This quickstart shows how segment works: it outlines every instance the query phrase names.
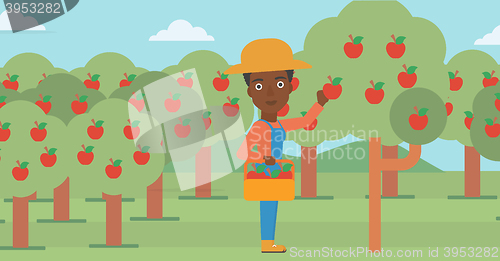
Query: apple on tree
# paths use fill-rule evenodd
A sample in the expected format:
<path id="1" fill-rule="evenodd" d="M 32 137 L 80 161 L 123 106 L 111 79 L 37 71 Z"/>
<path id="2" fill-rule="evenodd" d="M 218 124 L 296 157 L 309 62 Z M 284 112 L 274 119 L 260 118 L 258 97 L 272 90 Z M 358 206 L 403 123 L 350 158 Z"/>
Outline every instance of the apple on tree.
<path id="1" fill-rule="evenodd" d="M 137 110 L 139 113 L 144 108 L 145 104 L 144 99 L 143 99 L 145 95 L 144 93 L 141 93 L 138 97 L 135 92 L 133 92 L 133 96 L 134 98 L 129 99 L 129 103 L 133 105 Z"/>
<path id="2" fill-rule="evenodd" d="M 453 111 L 453 107 L 452 103 L 448 102 L 445 104 L 445 105 L 447 112 L 447 116 L 450 116 Z"/>
<path id="3" fill-rule="evenodd" d="M 237 115 L 239 110 L 239 105 L 237 104 L 239 100 L 239 98 L 235 98 L 231 99 L 230 96 L 227 96 L 227 98 L 229 102 L 224 104 L 223 107 L 223 111 L 227 117 L 233 117 Z"/>
<path id="4" fill-rule="evenodd" d="M 384 94 L 385 96 L 384 90 L 381 88 L 386 84 L 383 82 L 377 82 L 376 85 L 372 79 L 370 82 L 373 88 L 368 88 L 365 92 L 365 96 L 367 101 L 371 104 L 379 104 L 384 98 Z"/>
<path id="5" fill-rule="evenodd" d="M 27 167 L 29 163 L 27 162 L 22 162 L 21 164 L 19 160 L 15 161 L 18 165 L 18 167 L 13 168 L 12 173 L 13 176 L 15 180 L 19 181 L 23 181 L 28 177 L 29 173 L 29 171 Z"/>
<path id="6" fill-rule="evenodd" d="M 176 112 L 180 109 L 181 105 L 181 100 L 179 99 L 181 95 L 180 93 L 177 93 L 173 95 L 171 94 L 173 93 L 169 92 L 169 95 L 171 98 L 166 99 L 164 103 L 166 110 L 170 112 Z"/>
<path id="7" fill-rule="evenodd" d="M 84 83 L 86 87 L 92 89 L 99 90 L 100 87 L 100 83 L 98 79 L 99 79 L 100 75 L 98 74 L 90 75 L 92 74 L 88 73 L 89 79 L 85 80 Z"/>
<path id="8" fill-rule="evenodd" d="M 150 158 L 150 153 L 148 152 L 150 148 L 149 146 L 145 146 L 141 148 L 141 145 L 138 145 L 139 151 L 134 152 L 133 157 L 135 162 L 139 165 L 143 165 L 147 164 Z"/>
<path id="9" fill-rule="evenodd" d="M 465 125 L 469 130 L 471 129 L 471 125 L 474 117 L 473 113 L 470 111 L 466 111 L 464 112 L 466 116 L 466 117 L 464 121 Z"/>
<path id="10" fill-rule="evenodd" d="M 457 76 L 459 72 L 458 69 L 455 73 L 451 72 L 448 72 L 449 77 L 450 81 L 450 90 L 453 91 L 457 91 L 461 89 L 463 85 L 463 80 L 461 77 L 457 77 Z"/>
<path id="11" fill-rule="evenodd" d="M 19 84 L 17 80 L 19 76 L 20 75 L 15 75 L 9 76 L 11 75 L 7 73 L 6 75 L 8 79 L 3 81 L 3 84 L 6 89 L 18 90 Z"/>
<path id="12" fill-rule="evenodd" d="M 182 120 L 182 118 L 179 118 L 180 124 L 176 124 L 174 128 L 174 131 L 179 138 L 185 138 L 190 135 L 191 127 L 189 124 L 191 120 L 190 119 L 186 119 Z"/>
<path id="13" fill-rule="evenodd" d="M 40 161 L 44 167 L 50 167 L 54 166 L 57 160 L 57 155 L 56 157 L 55 153 L 57 149 L 55 148 L 48 149 L 47 147 L 44 147 L 46 153 L 41 154 L 40 159 Z"/>
<path id="14" fill-rule="evenodd" d="M 45 128 L 47 124 L 48 123 L 42 122 L 39 125 L 37 121 L 35 121 L 35 123 L 36 127 L 32 128 L 30 132 L 31 137 L 35 142 L 39 142 L 43 141 L 46 137 L 47 135 L 47 131 Z"/>
<path id="15" fill-rule="evenodd" d="M 323 87 L 323 92 L 328 99 L 336 99 L 341 95 L 342 91 L 342 87 L 340 84 L 343 78 L 337 77 L 332 80 L 332 76 L 331 78 L 330 74 L 327 78 L 329 79 L 330 83 L 325 84 Z"/>
<path id="16" fill-rule="evenodd" d="M 210 117 L 211 113 L 210 111 L 207 111 L 202 114 L 202 118 L 205 126 L 205 129 L 208 130 L 211 125 L 212 121 Z"/>
<path id="17" fill-rule="evenodd" d="M 214 88 L 218 91 L 225 91 L 228 87 L 230 83 L 227 75 L 223 73 L 221 75 L 220 71 L 217 71 L 217 74 L 220 76 L 213 79 L 213 84 Z"/>
<path id="18" fill-rule="evenodd" d="M 392 34 L 391 37 L 394 40 L 386 45 L 386 50 L 389 56 L 396 59 L 402 57 L 405 52 L 406 48 L 404 43 L 403 43 L 406 38 L 405 36 L 400 36 L 396 38 L 394 34 Z"/>
<path id="19" fill-rule="evenodd" d="M 293 77 L 291 83 L 293 88 L 292 91 L 295 91 L 298 87 L 300 83 L 299 79 L 297 77 Z M 292 73 L 295 74 L 295 71 Z"/>
<path id="20" fill-rule="evenodd" d="M 429 111 L 428 110 L 427 108 L 421 108 L 419 111 L 416 105 L 414 108 L 416 112 L 416 113 L 411 115 L 409 118 L 409 122 L 411 127 L 415 130 L 421 130 L 425 129 L 428 123 L 428 116 L 425 114 Z"/>
<path id="21" fill-rule="evenodd" d="M 289 110 L 289 106 L 287 103 L 284 107 L 277 112 L 277 116 L 280 117 L 284 117 L 288 114 Z"/>
<path id="22" fill-rule="evenodd" d="M 493 77 L 493 76 L 495 72 L 494 69 L 491 73 L 487 72 L 483 72 L 482 74 L 484 75 L 483 84 L 483 85 L 485 88 L 491 86 L 493 86 L 497 84 L 499 80 L 497 77 Z"/>
<path id="23" fill-rule="evenodd" d="M 119 84 L 119 86 L 120 88 L 128 86 L 133 82 L 131 81 L 134 81 L 137 75 L 133 74 L 129 75 L 126 74 L 128 73 L 124 73 L 125 79 L 122 79 Z"/>
<path id="24" fill-rule="evenodd" d="M 496 108 L 499 112 L 500 110 L 500 93 L 496 93 L 495 96 L 496 96 L 495 105 Z"/>
<path id="25" fill-rule="evenodd" d="M 122 172 L 122 168 L 120 165 L 122 162 L 122 160 L 117 160 L 113 161 L 112 158 L 110 158 L 111 164 L 106 166 L 105 171 L 106 175 L 111 179 L 115 179 L 119 178 Z"/>
<path id="26" fill-rule="evenodd" d="M 0 141 L 3 142 L 8 140 L 10 136 L 11 132 L 9 128 L 11 124 L 12 123 L 6 122 L 5 122 L 2 124 L 0 120 Z"/>
<path id="27" fill-rule="evenodd" d="M 95 148 L 92 146 L 88 146 L 86 147 L 82 144 L 83 151 L 78 152 L 77 157 L 78 161 L 83 165 L 87 165 L 91 164 L 94 158 L 94 155 L 92 151 Z"/>
<path id="28" fill-rule="evenodd" d="M 135 121 L 131 123 L 130 119 L 128 119 L 129 125 L 125 126 L 123 130 L 123 132 L 126 138 L 130 140 L 134 139 L 138 137 L 140 133 L 140 128 L 138 127 L 140 123 L 140 121 L 136 120 Z"/>
<path id="29" fill-rule="evenodd" d="M 47 78 L 46 74 L 44 73 L 42 74 L 43 78 L 44 79 L 40 80 L 38 84 L 39 84 L 46 78 Z"/>
<path id="30" fill-rule="evenodd" d="M 351 33 L 349 36 L 351 42 L 347 42 L 344 46 L 344 51 L 347 56 L 348 57 L 352 59 L 357 58 L 362 54 L 363 50 L 363 46 L 361 43 L 361 42 L 363 38 L 362 36 L 358 36 L 354 38 L 353 37 Z"/>
<path id="31" fill-rule="evenodd" d="M 97 122 L 93 119 L 91 119 L 91 121 L 93 124 L 94 125 L 90 125 L 87 129 L 87 133 L 90 138 L 94 140 L 98 140 L 99 139 L 103 136 L 104 130 L 102 126 L 102 124 L 105 122 L 101 120 L 98 120 Z"/>
<path id="32" fill-rule="evenodd" d="M 416 84 L 417 80 L 417 76 L 415 72 L 417 68 L 416 66 L 411 66 L 407 68 L 405 63 L 403 66 L 403 67 L 405 70 L 405 72 L 403 72 L 399 73 L 398 77 L 398 81 L 400 85 L 404 88 L 411 88 Z"/>
<path id="33" fill-rule="evenodd" d="M 487 135 L 491 138 L 495 138 L 499 136 L 500 134 L 500 124 L 496 123 L 497 118 L 496 116 L 493 120 L 489 118 L 485 119 L 485 120 L 487 124 L 485 127 L 485 131 Z"/>
<path id="34" fill-rule="evenodd" d="M 317 119 L 315 119 L 311 124 L 305 127 L 304 126 L 304 130 L 309 130 L 307 131 L 314 130 L 316 128 L 318 120 L 317 122 Z M 302 111 L 301 114 L 303 116 L 304 116 L 308 113 L 306 111 Z"/>
<path id="35" fill-rule="evenodd" d="M 5 105 L 6 105 L 5 99 L 6 101 L 7 96 L 0 96 L 0 108 L 1 108 Z"/>
<path id="36" fill-rule="evenodd" d="M 49 95 L 43 96 L 41 95 L 43 94 L 39 94 L 39 96 L 41 100 L 35 102 L 35 104 L 43 110 L 45 114 L 48 114 L 50 111 L 52 107 L 50 100 L 53 97 Z"/>
<path id="37" fill-rule="evenodd" d="M 191 78 L 193 75 L 192 71 L 185 74 L 183 73 L 185 72 L 181 71 L 182 77 L 178 78 L 177 81 L 180 86 L 183 86 L 191 88 L 193 85 L 193 79 Z"/>
<path id="38" fill-rule="evenodd" d="M 88 107 L 88 105 L 86 101 L 88 97 L 89 96 L 84 95 L 80 97 L 79 96 L 78 94 L 74 95 L 76 96 L 77 100 L 73 101 L 71 104 L 72 111 L 76 114 L 82 114 L 86 112 Z"/>

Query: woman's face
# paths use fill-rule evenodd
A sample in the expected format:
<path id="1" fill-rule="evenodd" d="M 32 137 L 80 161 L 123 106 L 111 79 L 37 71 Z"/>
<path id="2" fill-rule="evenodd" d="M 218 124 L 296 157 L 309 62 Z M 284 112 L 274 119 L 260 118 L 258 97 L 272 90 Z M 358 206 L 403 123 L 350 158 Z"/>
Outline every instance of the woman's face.
<path id="1" fill-rule="evenodd" d="M 289 99 L 289 95 L 293 89 L 292 85 L 290 82 L 286 71 L 275 71 L 271 72 L 250 73 L 250 83 L 247 92 L 252 99 L 255 106 L 265 113 L 276 113 L 286 105 Z"/>

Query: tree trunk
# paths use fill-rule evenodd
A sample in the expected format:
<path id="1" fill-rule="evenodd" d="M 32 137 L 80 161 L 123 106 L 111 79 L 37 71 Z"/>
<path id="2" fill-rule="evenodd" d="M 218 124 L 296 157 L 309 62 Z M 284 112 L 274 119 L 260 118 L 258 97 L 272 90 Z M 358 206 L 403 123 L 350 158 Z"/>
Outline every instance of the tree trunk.
<path id="1" fill-rule="evenodd" d="M 37 194 L 36 192 L 31 195 L 26 197 L 13 197 L 13 248 L 29 248 L 29 200 L 37 200 Z"/>
<path id="2" fill-rule="evenodd" d="M 69 206 L 70 199 L 69 188 L 69 177 L 67 177 L 65 181 L 60 185 L 58 187 L 54 188 L 54 220 L 57 221 L 69 221 L 70 217 Z"/>
<path id="3" fill-rule="evenodd" d="M 122 194 L 116 195 L 109 195 L 102 192 L 102 197 L 106 202 L 106 246 L 121 246 L 122 244 Z"/>
<path id="4" fill-rule="evenodd" d="M 202 147 L 196 155 L 195 162 L 195 196 L 203 198 L 211 198 L 211 147 Z"/>
<path id="5" fill-rule="evenodd" d="M 398 197 L 398 170 L 393 171 L 384 170 L 382 173 L 382 197 Z M 398 145 L 395 146 L 382 146 L 382 155 L 383 159 L 398 159 Z"/>
<path id="6" fill-rule="evenodd" d="M 480 154 L 476 151 L 474 147 L 465 146 L 465 168 L 464 177 L 465 189 L 464 193 L 465 197 L 480 197 Z"/>
<path id="7" fill-rule="evenodd" d="M 301 197 L 306 197 L 313 198 L 317 197 L 317 146 L 311 147 L 306 147 L 302 146 L 301 149 Z"/>
<path id="8" fill-rule="evenodd" d="M 163 219 L 163 172 L 158 179 L 153 183 L 147 187 L 147 219 Z"/>

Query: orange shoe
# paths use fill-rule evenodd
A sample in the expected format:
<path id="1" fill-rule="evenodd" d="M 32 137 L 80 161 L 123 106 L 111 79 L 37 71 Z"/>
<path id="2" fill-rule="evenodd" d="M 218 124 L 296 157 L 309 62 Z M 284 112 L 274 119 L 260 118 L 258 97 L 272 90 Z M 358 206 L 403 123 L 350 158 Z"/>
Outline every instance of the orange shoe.
<path id="1" fill-rule="evenodd" d="M 274 240 L 261 240 L 261 252 L 264 253 L 285 253 L 287 249 L 286 248 L 285 246 L 281 245 L 276 245 L 274 244 Z"/>

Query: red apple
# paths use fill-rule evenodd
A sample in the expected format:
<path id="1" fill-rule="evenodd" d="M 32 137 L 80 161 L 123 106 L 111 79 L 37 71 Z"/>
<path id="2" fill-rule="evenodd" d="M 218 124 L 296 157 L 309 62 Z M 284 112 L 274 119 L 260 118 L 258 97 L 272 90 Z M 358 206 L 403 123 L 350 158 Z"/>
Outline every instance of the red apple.
<path id="1" fill-rule="evenodd" d="M 32 128 L 30 132 L 31 137 L 35 142 L 39 142 L 43 141 L 46 137 L 47 135 L 47 131 L 45 128 L 47 124 L 48 123 L 42 122 L 39 125 L 37 121 L 35 121 L 35 123 L 36 127 Z"/>
<path id="2" fill-rule="evenodd" d="M 212 121 L 210 117 L 211 113 L 210 111 L 207 111 L 203 113 L 202 117 L 205 127 L 206 130 L 208 130 L 211 125 Z"/>
<path id="3" fill-rule="evenodd" d="M 130 125 L 125 126 L 123 130 L 123 132 L 126 138 L 130 140 L 134 139 L 138 137 L 140 133 L 140 129 L 138 126 L 140 123 L 141 122 L 137 120 L 131 123 L 130 118 L 128 121 Z"/>
<path id="4" fill-rule="evenodd" d="M 258 173 L 255 171 L 251 171 L 247 173 L 247 179 L 268 179 L 271 178 L 264 173 L 265 172 Z"/>
<path id="5" fill-rule="evenodd" d="M 76 96 L 77 100 L 73 101 L 71 104 L 72 111 L 76 114 L 81 114 L 85 113 L 88 107 L 88 105 L 86 101 L 88 97 L 89 96 L 84 95 L 80 97 L 79 96 L 78 94 L 74 95 Z"/>
<path id="6" fill-rule="evenodd" d="M 39 94 L 39 96 L 41 100 L 35 102 L 35 104 L 43 110 L 45 114 L 48 114 L 50 112 L 52 104 L 51 105 L 50 99 L 53 97 L 49 95 L 43 96 L 41 95 L 43 94 Z"/>
<path id="7" fill-rule="evenodd" d="M 500 111 L 500 93 L 496 93 L 495 95 L 497 99 L 495 101 L 495 106 L 498 111 Z"/>
<path id="8" fill-rule="evenodd" d="M 94 155 L 92 151 L 94 148 L 95 147 L 91 146 L 86 147 L 82 144 L 83 151 L 78 152 L 77 157 L 78 161 L 83 165 L 87 165 L 91 164 L 94 158 Z"/>
<path id="9" fill-rule="evenodd" d="M 3 83 L 4 87 L 7 89 L 18 90 L 19 84 L 17 80 L 19 76 L 18 75 L 14 75 L 10 76 L 11 75 L 7 73 L 6 75 L 8 78 L 8 80 L 4 80 Z"/>
<path id="10" fill-rule="evenodd" d="M 458 69 L 455 73 L 449 72 L 448 71 L 450 82 L 450 90 L 453 91 L 457 91 L 461 89 L 463 85 L 463 80 L 461 77 L 457 77 L 458 72 L 459 73 Z"/>
<path id="11" fill-rule="evenodd" d="M 228 87 L 230 83 L 227 75 L 223 73 L 221 75 L 220 71 L 217 71 L 217 74 L 220 76 L 213 79 L 213 84 L 214 88 L 218 91 L 225 91 Z"/>
<path id="12" fill-rule="evenodd" d="M 428 123 L 428 116 L 425 114 L 429 111 L 428 110 L 427 108 L 421 108 L 419 111 L 416 105 L 414 108 L 416 112 L 416 114 L 412 114 L 409 118 L 409 122 L 411 127 L 415 130 L 421 130 L 425 129 Z"/>
<path id="13" fill-rule="evenodd" d="M 330 76 L 326 77 L 329 79 L 330 83 L 325 84 L 323 87 L 323 92 L 328 99 L 336 99 L 341 95 L 342 91 L 342 87 L 340 84 L 343 78 L 337 77 L 332 80 L 332 77 Z"/>
<path id="14" fill-rule="evenodd" d="M 230 96 L 227 96 L 229 103 L 225 103 L 223 106 L 223 111 L 227 117 L 233 117 L 237 115 L 239 111 L 239 105 L 237 104 L 239 100 L 239 98 L 235 98 L 231 99 Z"/>
<path id="15" fill-rule="evenodd" d="M 300 83 L 299 79 L 295 77 L 293 77 L 291 82 L 293 89 L 292 91 L 295 91 L 298 87 Z M 295 74 L 295 71 L 292 73 Z"/>
<path id="16" fill-rule="evenodd" d="M 293 175 L 291 171 L 286 171 L 288 172 L 281 172 L 277 178 L 278 179 L 292 179 L 293 177 Z"/>
<path id="17" fill-rule="evenodd" d="M 406 38 L 405 36 L 400 36 L 397 38 L 395 38 L 394 34 L 390 36 L 393 40 L 393 42 L 388 43 L 386 46 L 386 50 L 388 54 L 391 58 L 398 58 L 402 57 L 405 52 L 406 48 L 404 43 L 403 43 Z"/>
<path id="18" fill-rule="evenodd" d="M 120 89 L 121 87 L 130 86 L 130 85 L 134 79 L 135 79 L 137 75 L 133 74 L 129 75 L 126 74 L 128 73 L 124 73 L 125 79 L 122 79 L 119 84 Z"/>
<path id="19" fill-rule="evenodd" d="M 385 94 L 383 89 L 381 88 L 383 87 L 385 83 L 381 82 L 377 82 L 376 85 L 372 79 L 370 82 L 373 88 L 368 88 L 365 92 L 365 96 L 367 101 L 371 104 L 379 104 L 383 99 Z"/>
<path id="20" fill-rule="evenodd" d="M 403 66 L 403 67 L 405 70 L 405 72 L 403 72 L 399 73 L 398 77 L 398 81 L 400 85 L 404 88 L 410 88 L 414 86 L 416 84 L 417 80 L 417 76 L 415 72 L 415 70 L 418 68 L 415 66 L 411 66 L 407 68 L 405 63 Z"/>
<path id="21" fill-rule="evenodd" d="M 109 160 L 110 160 L 112 164 L 106 166 L 105 171 L 106 175 L 111 179 L 116 179 L 120 176 L 122 172 L 122 168 L 120 165 L 122 162 L 122 160 L 117 160 L 113 161 L 111 157 Z"/>
<path id="22" fill-rule="evenodd" d="M 179 118 L 179 119 L 181 123 L 175 125 L 174 130 L 176 134 L 179 138 L 185 138 L 190 135 L 191 127 L 189 124 L 191 120 L 189 119 L 182 120 L 182 118 Z"/>
<path id="23" fill-rule="evenodd" d="M 145 94 L 141 93 L 138 97 L 134 91 L 133 94 L 134 98 L 129 99 L 129 103 L 133 105 L 137 110 L 139 113 L 144 107 L 145 103 L 143 97 L 144 99 Z"/>
<path id="24" fill-rule="evenodd" d="M 495 138 L 499 136 L 500 134 L 500 124 L 495 124 L 497 118 L 496 116 L 493 120 L 488 118 L 489 119 L 485 119 L 485 120 L 487 124 L 485 127 L 485 131 L 488 136 L 492 138 Z"/>
<path id="25" fill-rule="evenodd" d="M 46 147 L 44 147 L 46 153 L 41 154 L 40 159 L 41 162 L 44 167 L 50 167 L 54 166 L 57 160 L 57 155 L 56 157 L 55 153 L 57 149 L 55 148 L 51 148 L 50 150 Z"/>
<path id="26" fill-rule="evenodd" d="M 288 114 L 289 110 L 289 106 L 287 103 L 283 108 L 278 111 L 277 116 L 280 117 L 284 117 Z"/>
<path id="27" fill-rule="evenodd" d="M 0 120 L 0 141 L 3 142 L 8 140 L 10 136 L 11 132 L 9 128 L 11 124 L 12 123 L 6 122 L 5 122 L 2 124 Z"/>
<path id="28" fill-rule="evenodd" d="M 29 163 L 27 162 L 22 162 L 21 164 L 19 160 L 15 161 L 18 165 L 18 167 L 13 168 L 12 173 L 13 176 L 15 180 L 19 181 L 23 181 L 28 177 L 29 173 L 29 171 L 27 167 Z"/>
<path id="29" fill-rule="evenodd" d="M 5 105 L 6 105 L 5 99 L 6 101 L 7 96 L 0 96 L 0 108 L 1 108 Z"/>
<path id="30" fill-rule="evenodd" d="M 191 78 L 193 74 L 192 72 L 189 72 L 185 74 L 183 73 L 185 72 L 181 71 L 182 77 L 177 79 L 178 84 L 181 86 L 183 86 L 191 88 L 193 84 L 193 79 Z"/>
<path id="31" fill-rule="evenodd" d="M 471 111 L 467 111 L 463 113 L 467 114 L 466 115 L 466 117 L 464 121 L 466 127 L 470 130 L 471 126 L 474 116 L 472 112 Z"/>
<path id="32" fill-rule="evenodd" d="M 85 84 L 87 88 L 98 90 L 99 90 L 100 86 L 100 82 L 98 80 L 100 76 L 101 75 L 97 74 L 92 75 L 89 73 L 88 72 L 89 79 L 85 80 L 84 83 Z"/>
<path id="33" fill-rule="evenodd" d="M 363 38 L 364 37 L 358 36 L 354 38 L 353 37 L 351 33 L 349 36 L 351 42 L 347 42 L 344 46 L 344 51 L 347 56 L 348 57 L 352 59 L 353 58 L 357 58 L 362 54 L 363 50 L 363 46 L 361 43 L 361 42 Z"/>
<path id="34" fill-rule="evenodd" d="M 46 74 L 44 73 L 42 74 L 43 78 L 44 79 L 40 80 L 38 84 L 39 84 L 46 78 L 47 78 Z"/>
<path id="35" fill-rule="evenodd" d="M 311 131 L 309 130 L 314 130 L 317 125 L 317 121 L 318 122 L 316 118 L 311 124 L 303 128 L 306 130 Z M 303 111 L 301 112 L 302 116 L 304 116 L 308 113 L 305 111 Z"/>
<path id="36" fill-rule="evenodd" d="M 453 111 L 453 107 L 452 103 L 448 102 L 445 104 L 445 105 L 447 112 L 447 116 L 451 116 L 450 115 Z"/>
<path id="37" fill-rule="evenodd" d="M 166 99 L 164 103 L 165 108 L 170 112 L 176 112 L 180 109 L 181 105 L 181 100 L 179 99 L 181 95 L 180 93 L 177 93 L 173 95 L 172 94 L 170 91 L 169 94 L 171 98 Z"/>
<path id="38" fill-rule="evenodd" d="M 90 125 L 87 129 L 87 133 L 90 138 L 94 140 L 98 140 L 99 139 L 103 136 L 104 130 L 102 126 L 102 124 L 105 122 L 101 120 L 98 120 L 97 122 L 93 119 L 90 121 L 94 124 L 92 125 Z"/>
<path id="39" fill-rule="evenodd" d="M 491 74 L 488 72 L 483 72 L 483 74 L 485 78 L 483 80 L 483 85 L 485 88 L 491 86 L 493 86 L 497 84 L 499 80 L 497 77 L 493 77 L 493 76 L 495 72 L 494 69 Z"/>
<path id="40" fill-rule="evenodd" d="M 145 146 L 141 148 L 141 147 L 142 146 L 138 145 L 140 151 L 136 151 L 133 155 L 134 161 L 139 165 L 143 165 L 147 164 L 150 158 L 150 153 L 147 151 L 151 148 L 149 146 Z"/>

